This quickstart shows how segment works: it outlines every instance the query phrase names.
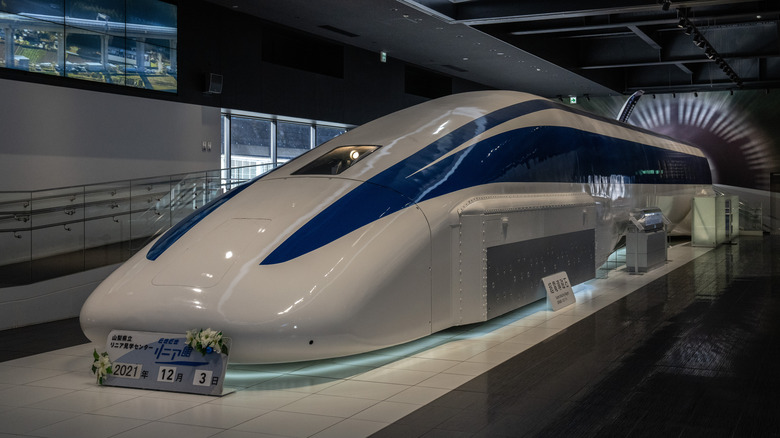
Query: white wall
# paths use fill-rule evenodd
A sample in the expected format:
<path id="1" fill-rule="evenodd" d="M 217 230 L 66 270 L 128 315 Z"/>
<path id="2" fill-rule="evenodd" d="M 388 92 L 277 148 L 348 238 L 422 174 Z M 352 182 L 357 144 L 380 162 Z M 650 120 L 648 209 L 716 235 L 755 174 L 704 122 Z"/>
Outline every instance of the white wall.
<path id="1" fill-rule="evenodd" d="M 0 79 L 0 191 L 23 191 L 104 182 L 220 168 L 220 109 L 195 105 Z M 203 141 L 212 143 L 211 151 L 202 151 Z"/>

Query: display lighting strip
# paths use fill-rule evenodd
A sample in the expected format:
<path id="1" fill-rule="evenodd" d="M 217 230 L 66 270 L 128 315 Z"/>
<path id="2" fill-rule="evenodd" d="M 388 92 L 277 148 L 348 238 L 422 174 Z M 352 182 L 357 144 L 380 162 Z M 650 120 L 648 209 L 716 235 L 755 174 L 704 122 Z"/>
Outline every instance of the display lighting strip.
<path id="1" fill-rule="evenodd" d="M 684 15 L 678 18 L 678 27 L 684 30 L 685 35 L 692 35 L 693 41 L 695 45 L 703 50 L 708 59 L 713 60 L 729 79 L 737 85 L 737 87 L 742 88 L 743 84 L 742 80 L 737 74 L 718 53 L 706 39 L 703 35 L 689 19 Z"/>

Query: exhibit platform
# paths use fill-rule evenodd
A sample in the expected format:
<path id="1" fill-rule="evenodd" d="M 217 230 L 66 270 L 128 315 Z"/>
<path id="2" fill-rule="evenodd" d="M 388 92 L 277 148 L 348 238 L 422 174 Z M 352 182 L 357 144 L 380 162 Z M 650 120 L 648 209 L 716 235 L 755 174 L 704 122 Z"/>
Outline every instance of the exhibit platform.
<path id="1" fill-rule="evenodd" d="M 87 343 L 64 348 L 56 342 L 80 342 L 76 321 L 0 332 L 0 340 L 20 358 L 0 362 L 0 436 L 73 437 L 149 437 L 153 436 L 228 437 L 261 437 L 464 436 L 776 436 L 780 431 L 777 364 L 780 359 L 780 292 L 772 289 L 780 269 L 780 240 L 768 237 L 741 237 L 736 243 L 711 249 L 679 244 L 669 249 L 669 262 L 642 275 L 631 275 L 622 267 L 575 287 L 576 304 L 553 313 L 544 300 L 492 320 L 447 330 L 414 342 L 376 352 L 329 360 L 273 365 L 229 365 L 225 385 L 235 391 L 220 397 L 98 386 L 90 370 L 94 345 Z"/>

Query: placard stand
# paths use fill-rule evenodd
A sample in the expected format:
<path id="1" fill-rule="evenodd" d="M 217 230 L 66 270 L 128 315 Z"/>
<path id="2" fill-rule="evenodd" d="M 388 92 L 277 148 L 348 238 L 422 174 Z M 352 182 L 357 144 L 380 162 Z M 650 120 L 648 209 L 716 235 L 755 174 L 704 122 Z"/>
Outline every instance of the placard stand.
<path id="1" fill-rule="evenodd" d="M 548 301 L 554 312 L 575 303 L 576 299 L 571 286 L 567 273 L 562 271 L 543 278 L 542 281 L 547 292 Z"/>
<path id="2" fill-rule="evenodd" d="M 186 342 L 186 336 L 181 334 L 145 332 L 122 330 L 113 330 L 109 335 L 107 341 L 107 352 L 112 363 L 112 373 L 104 378 L 103 385 L 220 396 L 231 392 L 222 392 L 228 360 L 228 354 L 212 352 L 205 355 L 191 348 Z M 231 343 L 229 338 L 223 338 L 223 343 L 229 348 Z"/>

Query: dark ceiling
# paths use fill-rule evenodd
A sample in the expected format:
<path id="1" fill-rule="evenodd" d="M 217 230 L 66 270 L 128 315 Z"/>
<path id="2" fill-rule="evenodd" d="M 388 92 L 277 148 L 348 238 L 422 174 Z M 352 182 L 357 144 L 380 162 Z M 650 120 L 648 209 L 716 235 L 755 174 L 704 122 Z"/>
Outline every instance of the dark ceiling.
<path id="1" fill-rule="evenodd" d="M 767 89 L 780 87 L 780 1 L 724 0 L 661 1 L 653 0 L 604 0 L 596 2 L 577 0 L 512 1 L 508 0 L 287 0 L 279 2 L 248 0 L 208 0 L 229 8 L 368 50 L 385 51 L 391 56 L 426 68 L 498 88 L 523 90 L 546 96 L 628 94 L 640 89 L 650 93 L 684 92 L 732 89 Z"/>
<path id="2" fill-rule="evenodd" d="M 628 93 L 639 90 L 658 92 L 738 88 L 761 88 L 776 87 L 780 82 L 779 1 L 737 1 L 709 0 L 683 2 L 623 0 L 604 1 L 596 8 L 589 6 L 589 2 L 573 0 L 549 0 L 534 2 L 479 0 L 455 3 L 444 0 L 422 0 L 418 2 L 452 18 L 476 28 L 526 51 L 617 91 Z"/>

